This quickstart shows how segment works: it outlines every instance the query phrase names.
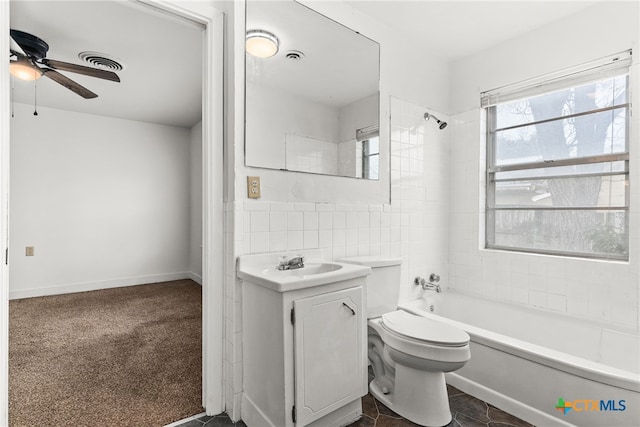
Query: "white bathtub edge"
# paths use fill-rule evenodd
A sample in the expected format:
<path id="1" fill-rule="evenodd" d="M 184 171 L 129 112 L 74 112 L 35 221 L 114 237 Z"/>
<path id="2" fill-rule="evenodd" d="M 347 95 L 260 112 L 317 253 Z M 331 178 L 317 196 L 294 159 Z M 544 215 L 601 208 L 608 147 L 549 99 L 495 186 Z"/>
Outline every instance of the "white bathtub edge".
<path id="1" fill-rule="evenodd" d="M 640 375 L 634 372 L 630 372 L 611 367 L 589 360 L 527 342 L 460 322 L 437 314 L 431 313 L 415 306 L 423 300 L 418 299 L 399 304 L 399 308 L 420 316 L 444 322 L 465 330 L 471 336 L 472 340 L 515 356 L 524 358 L 551 368 L 567 372 L 583 378 L 635 392 L 640 392 Z"/>
<path id="2" fill-rule="evenodd" d="M 530 423 L 534 425 L 553 427 L 575 427 L 574 424 L 568 423 L 525 404 L 486 387 L 478 383 L 463 377 L 453 371 L 445 374 L 447 384 L 449 384 L 466 393 L 484 401 L 506 412 Z"/>

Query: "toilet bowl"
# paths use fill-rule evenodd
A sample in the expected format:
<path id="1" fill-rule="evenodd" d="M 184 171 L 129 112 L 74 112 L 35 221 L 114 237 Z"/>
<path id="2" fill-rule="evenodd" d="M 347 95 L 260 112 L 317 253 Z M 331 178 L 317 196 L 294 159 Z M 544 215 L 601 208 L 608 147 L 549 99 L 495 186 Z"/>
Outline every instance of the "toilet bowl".
<path id="1" fill-rule="evenodd" d="M 370 385 L 370 391 L 376 398 L 396 412 L 411 421 L 424 426 L 443 426 L 448 424 L 452 418 L 449 405 L 444 373 L 460 369 L 470 359 L 469 336 L 460 329 L 402 311 L 395 311 L 368 321 L 369 329 L 369 343 L 375 342 L 378 336 L 384 347 L 369 344 L 369 359 L 376 359 L 379 355 L 383 365 L 374 367 L 374 378 Z"/>
<path id="2" fill-rule="evenodd" d="M 401 260 L 376 257 L 353 257 L 340 261 L 366 265 L 372 268 L 372 274 L 367 282 L 368 328 L 368 357 L 374 372 L 374 377 L 369 386 L 371 394 L 388 407 L 410 421 L 425 426 L 445 426 L 452 420 L 449 404 L 444 373 L 460 369 L 470 358 L 469 335 L 461 329 L 397 309 L 397 297 L 399 290 Z"/>

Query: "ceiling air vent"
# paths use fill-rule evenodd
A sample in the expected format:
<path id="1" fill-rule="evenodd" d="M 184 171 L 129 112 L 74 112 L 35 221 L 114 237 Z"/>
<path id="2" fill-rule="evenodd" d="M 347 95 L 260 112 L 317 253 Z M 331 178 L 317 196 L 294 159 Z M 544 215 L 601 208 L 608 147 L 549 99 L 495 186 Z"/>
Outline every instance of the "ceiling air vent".
<path id="1" fill-rule="evenodd" d="M 302 52 L 293 50 L 285 53 L 285 58 L 292 61 L 299 61 L 303 59 L 305 55 Z"/>
<path id="2" fill-rule="evenodd" d="M 126 68 L 125 67 L 120 60 L 116 58 L 103 53 L 86 51 L 78 54 L 78 57 L 83 61 L 95 67 L 104 69 L 112 71 L 120 71 Z"/>

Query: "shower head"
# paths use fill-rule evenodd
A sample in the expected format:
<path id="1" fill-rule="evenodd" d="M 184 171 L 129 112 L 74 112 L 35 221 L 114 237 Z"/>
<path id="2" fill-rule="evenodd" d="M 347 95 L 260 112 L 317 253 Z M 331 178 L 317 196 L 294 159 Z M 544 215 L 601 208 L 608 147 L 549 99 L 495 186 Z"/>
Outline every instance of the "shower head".
<path id="1" fill-rule="evenodd" d="M 447 123 L 438 119 L 437 117 L 431 114 L 427 113 L 425 113 L 424 116 L 425 121 L 429 121 L 432 117 L 434 119 L 440 130 L 444 129 L 447 125 Z"/>

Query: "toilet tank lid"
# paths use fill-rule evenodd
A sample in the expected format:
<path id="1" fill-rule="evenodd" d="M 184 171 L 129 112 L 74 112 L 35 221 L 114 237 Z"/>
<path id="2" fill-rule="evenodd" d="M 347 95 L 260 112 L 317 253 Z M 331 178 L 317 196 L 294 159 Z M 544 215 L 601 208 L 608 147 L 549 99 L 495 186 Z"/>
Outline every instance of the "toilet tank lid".
<path id="1" fill-rule="evenodd" d="M 338 262 L 341 262 L 366 266 L 374 268 L 377 267 L 384 267 L 398 265 L 402 264 L 402 258 L 396 258 L 380 256 L 360 256 L 356 257 L 349 257 L 338 260 Z"/>

